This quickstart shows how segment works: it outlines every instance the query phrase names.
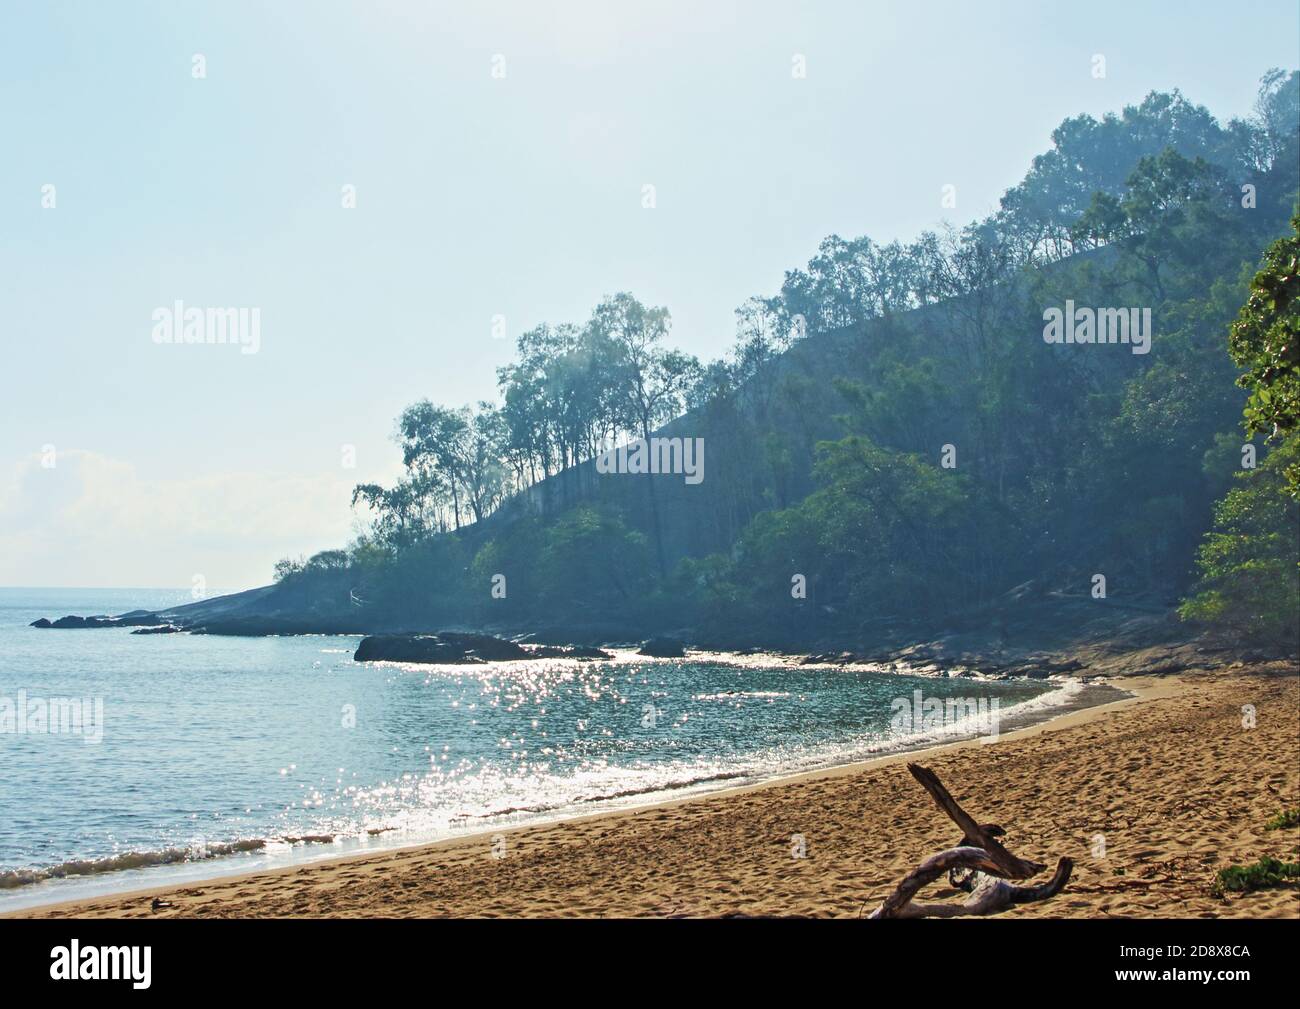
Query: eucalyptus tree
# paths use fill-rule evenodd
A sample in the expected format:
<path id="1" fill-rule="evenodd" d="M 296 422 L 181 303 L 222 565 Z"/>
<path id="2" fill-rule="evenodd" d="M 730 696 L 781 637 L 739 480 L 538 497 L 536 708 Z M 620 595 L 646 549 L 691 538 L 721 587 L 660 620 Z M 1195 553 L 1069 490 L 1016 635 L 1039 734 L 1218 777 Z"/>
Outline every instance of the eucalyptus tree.
<path id="1" fill-rule="evenodd" d="M 504 417 L 491 402 L 482 401 L 469 414 L 465 437 L 459 440 L 460 461 L 459 470 L 475 521 L 481 521 L 499 505 L 508 488 L 508 474 L 505 462 L 507 433 Z"/>
<path id="2" fill-rule="evenodd" d="M 461 500 L 465 484 L 464 461 L 466 454 L 465 442 L 469 435 L 469 408 L 455 409 L 437 405 L 426 399 L 413 404 L 404 410 L 398 421 L 398 441 L 403 451 L 403 463 L 413 478 L 417 478 L 426 484 L 445 488 L 451 500 L 455 529 L 462 526 Z"/>
<path id="3" fill-rule="evenodd" d="M 698 380 L 702 368 L 697 359 L 680 351 L 664 349 L 662 342 L 672 322 L 667 308 L 645 306 L 629 293 L 623 292 L 604 299 L 596 308 L 588 325 L 592 339 L 609 348 L 608 375 L 615 394 L 611 404 L 622 427 L 648 442 L 653 428 L 683 412 L 688 392 Z M 661 574 L 665 569 L 661 525 L 653 477 L 647 472 L 647 484 L 657 556 Z"/>

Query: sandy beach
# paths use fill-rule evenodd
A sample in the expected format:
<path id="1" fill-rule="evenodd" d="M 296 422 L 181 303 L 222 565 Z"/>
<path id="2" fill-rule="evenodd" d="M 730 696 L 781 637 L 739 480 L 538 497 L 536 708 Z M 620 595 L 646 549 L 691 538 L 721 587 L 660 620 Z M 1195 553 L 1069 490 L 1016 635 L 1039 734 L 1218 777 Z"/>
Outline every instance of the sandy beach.
<path id="1" fill-rule="evenodd" d="M 1265 830 L 1265 824 L 1283 809 L 1300 807 L 1300 681 L 1292 665 L 1277 663 L 1163 677 L 1121 678 L 1114 683 L 1136 696 L 1006 734 L 990 745 L 969 742 L 661 805 L 214 881 L 23 910 L 14 917 L 582 917 L 765 915 L 863 917 L 923 858 L 955 843 L 954 828 L 906 771 L 907 759 L 930 766 L 974 817 L 1006 827 L 1006 843 L 1016 854 L 1050 864 L 1067 855 L 1077 866 L 1066 890 L 1051 901 L 1013 908 L 1006 917 L 1300 917 L 1300 886 L 1216 899 L 1209 891 L 1217 868 L 1270 855 L 1296 860 L 1300 829 Z M 925 899 L 963 896 L 938 885 L 922 893 Z M 1242 724 L 1247 705 L 1254 709 L 1254 728 Z M 801 834 L 805 858 L 791 857 Z M 170 905 L 153 910 L 155 896 Z"/>

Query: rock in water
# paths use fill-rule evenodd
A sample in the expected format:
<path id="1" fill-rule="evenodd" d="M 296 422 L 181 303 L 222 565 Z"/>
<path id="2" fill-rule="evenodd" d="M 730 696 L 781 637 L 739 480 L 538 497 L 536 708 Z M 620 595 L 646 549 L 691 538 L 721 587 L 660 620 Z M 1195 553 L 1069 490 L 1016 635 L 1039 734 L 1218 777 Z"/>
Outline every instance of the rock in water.
<path id="1" fill-rule="evenodd" d="M 61 629 L 89 629 L 145 626 L 158 624 L 158 617 L 147 611 L 133 611 L 118 617 L 98 616 L 85 617 L 70 615 L 59 618 L 52 622 L 45 617 L 31 623 L 31 627 Z"/>
<path id="2" fill-rule="evenodd" d="M 438 632 L 436 637 L 445 644 L 461 649 L 467 654 L 485 661 L 502 661 L 522 659 L 530 657 L 530 653 L 517 643 L 490 635 L 453 632 Z"/>
<path id="3" fill-rule="evenodd" d="M 353 657 L 355 661 L 390 661 L 447 664 L 474 664 L 486 661 L 464 645 L 450 642 L 437 635 L 394 634 L 368 636 L 361 641 Z"/>
<path id="4" fill-rule="evenodd" d="M 614 658 L 613 654 L 596 647 L 574 645 L 570 646 L 540 645 L 527 646 L 529 658 L 569 658 L 610 660 Z"/>
<path id="5" fill-rule="evenodd" d="M 76 629 L 99 628 L 113 625 L 107 618 L 89 617 L 84 617 L 69 615 L 54 620 L 49 626 L 55 629 Z"/>
<path id="6" fill-rule="evenodd" d="M 671 657 L 676 658 L 685 656 L 685 646 L 680 640 L 666 637 L 655 637 L 644 642 L 638 652 L 639 655 L 654 657 Z"/>
<path id="7" fill-rule="evenodd" d="M 390 634 L 374 635 L 363 638 L 354 654 L 354 661 L 390 661 L 441 664 L 471 664 L 500 661 L 515 661 L 539 658 L 583 658 L 612 659 L 612 655 L 600 649 L 582 646 L 553 646 L 521 645 L 513 641 L 488 635 L 457 632 L 440 632 L 436 634 Z"/>

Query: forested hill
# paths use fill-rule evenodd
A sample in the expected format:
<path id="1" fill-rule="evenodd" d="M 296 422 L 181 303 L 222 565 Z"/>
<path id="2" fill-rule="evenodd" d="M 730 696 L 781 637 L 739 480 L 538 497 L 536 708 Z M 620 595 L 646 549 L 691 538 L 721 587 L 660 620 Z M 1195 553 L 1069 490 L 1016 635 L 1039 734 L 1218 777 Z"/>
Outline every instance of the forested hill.
<path id="1" fill-rule="evenodd" d="M 910 244 L 827 238 L 805 268 L 788 272 L 780 293 L 741 306 L 734 352 L 710 365 L 666 348 L 669 314 L 622 293 L 605 299 L 584 323 L 539 326 L 519 338 L 517 361 L 499 371 L 500 403 L 455 408 L 417 402 L 399 417 L 397 438 L 408 475 L 394 487 L 358 486 L 355 502 L 371 519 L 370 531 L 349 547 L 278 565 L 276 589 L 256 596 L 258 612 L 355 623 L 358 629 L 486 626 L 518 632 L 586 628 L 594 635 L 683 629 L 702 639 L 778 644 L 868 639 L 884 626 L 938 627 L 965 614 L 994 614 L 1006 600 L 1050 593 L 1158 609 L 1186 599 L 1185 616 L 1273 640 L 1289 637 L 1296 604 L 1296 507 L 1282 472 L 1296 453 L 1295 438 L 1247 439 L 1241 424 L 1248 393 L 1235 382 L 1248 361 L 1228 337 L 1270 243 L 1286 235 L 1300 188 L 1300 74 L 1270 72 L 1251 118 L 1222 123 L 1178 94 L 1155 94 L 1113 116 L 1068 118 L 995 214 L 965 229 L 926 233 Z M 647 437 L 703 444 L 701 472 L 603 472 L 602 450 Z"/>
<path id="2" fill-rule="evenodd" d="M 966 454 L 989 451 L 971 422 L 977 417 L 955 397 L 938 395 L 940 389 L 961 390 L 979 361 L 981 337 L 967 328 L 969 300 L 962 296 L 882 316 L 872 315 L 842 327 L 808 334 L 773 352 L 737 385 L 714 392 L 650 434 L 653 440 L 702 440 L 700 474 L 602 475 L 593 456 L 521 489 L 465 533 L 485 540 L 506 536 L 514 522 L 558 517 L 581 505 L 620 515 L 626 525 L 650 538 L 650 564 L 658 566 L 660 542 L 665 570 L 671 570 L 683 559 L 730 551 L 759 513 L 799 504 L 820 486 L 813 470 L 818 443 L 836 441 L 858 426 L 881 447 L 917 455 L 942 468 L 947 447 L 948 468 L 959 471 L 991 460 Z M 1063 352 L 1043 343 L 1041 320 L 1015 335 L 1020 347 L 1005 349 L 1028 356 Z M 1140 366 L 1128 354 L 1115 353 L 1109 365 L 1120 376 Z M 1074 258 L 1101 262 L 1113 257 L 1112 249 L 1080 251 Z M 912 376 L 899 371 L 899 362 L 912 361 L 918 369 Z M 1043 270 L 1060 270 L 1063 265 L 1048 263 Z M 660 540 L 654 539 L 657 514 Z"/>

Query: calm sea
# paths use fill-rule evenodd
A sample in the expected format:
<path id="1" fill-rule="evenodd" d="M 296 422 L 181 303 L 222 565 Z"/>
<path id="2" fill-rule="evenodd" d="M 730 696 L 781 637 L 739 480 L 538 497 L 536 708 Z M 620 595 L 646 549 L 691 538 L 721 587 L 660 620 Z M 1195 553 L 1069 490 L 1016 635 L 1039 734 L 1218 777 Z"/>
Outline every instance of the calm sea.
<path id="1" fill-rule="evenodd" d="M 0 589 L 0 724 L 7 706 L 12 719 L 0 732 L 0 910 L 278 865 L 676 797 L 846 762 L 970 730 L 971 725 L 898 724 L 899 703 L 922 697 L 996 700 L 1000 717 L 1064 703 L 1075 686 L 1048 681 L 986 681 L 783 664 L 770 656 L 645 660 L 621 651 L 613 662 L 558 660 L 446 667 L 353 663 L 354 637 L 245 638 L 131 634 L 129 630 L 36 630 L 26 625 L 37 617 L 113 613 L 191 601 L 184 591 Z M 61 699 L 82 701 L 81 733 L 18 727 L 20 699 L 29 715 Z"/>

